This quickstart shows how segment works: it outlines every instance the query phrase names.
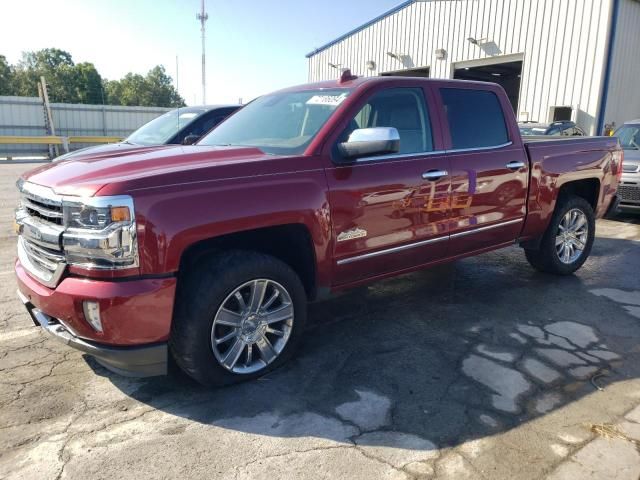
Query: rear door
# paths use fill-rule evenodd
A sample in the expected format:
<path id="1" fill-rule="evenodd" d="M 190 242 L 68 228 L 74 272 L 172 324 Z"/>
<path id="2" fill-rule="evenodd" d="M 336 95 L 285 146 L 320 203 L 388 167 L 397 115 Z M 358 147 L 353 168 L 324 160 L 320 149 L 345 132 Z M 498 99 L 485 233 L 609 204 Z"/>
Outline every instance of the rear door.
<path id="1" fill-rule="evenodd" d="M 440 107 L 443 114 L 445 141 L 451 172 L 451 207 L 449 255 L 453 256 L 489 248 L 513 241 L 519 236 L 525 219 L 528 177 L 528 160 L 515 125 L 511 107 L 504 95 L 498 95 L 497 87 L 489 87 L 485 91 L 476 85 L 451 87 L 451 83 L 438 87 Z M 508 112 L 508 119 L 503 112 Z"/>
<path id="2" fill-rule="evenodd" d="M 441 138 L 439 126 L 436 130 L 425 99 L 429 91 L 422 88 L 386 87 L 370 92 L 347 116 L 348 122 L 332 143 L 334 159 L 327 171 L 334 243 L 334 277 L 336 286 L 410 268 L 444 257 L 447 245 L 449 182 L 447 172 L 449 163 L 440 147 Z M 345 141 L 355 128 L 395 127 L 400 135 L 400 153 L 362 158 L 350 163 L 340 163 L 335 156 L 337 143 Z"/>

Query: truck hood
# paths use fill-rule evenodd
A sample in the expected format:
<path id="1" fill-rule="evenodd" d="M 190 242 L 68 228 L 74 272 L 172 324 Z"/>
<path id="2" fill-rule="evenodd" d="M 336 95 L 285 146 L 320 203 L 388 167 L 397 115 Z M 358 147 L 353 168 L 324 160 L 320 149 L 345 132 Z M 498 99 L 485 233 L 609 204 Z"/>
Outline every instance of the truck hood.
<path id="1" fill-rule="evenodd" d="M 57 194 L 66 195 L 92 196 L 107 185 L 119 185 L 123 191 L 128 190 L 210 179 L 218 179 L 248 175 L 256 170 L 245 164 L 262 161 L 273 157 L 254 147 L 228 147 L 163 145 L 161 146 L 111 149 L 104 151 L 87 152 L 69 159 L 44 165 L 23 175 L 23 180 L 52 188 Z"/>
<path id="2" fill-rule="evenodd" d="M 640 171 L 640 150 L 634 150 L 624 149 L 623 171 L 623 175 L 625 176 L 633 174 L 637 175 Z"/>
<path id="3" fill-rule="evenodd" d="M 69 161 L 68 160 L 84 158 L 91 156 L 112 152 L 117 152 L 121 154 L 138 151 L 142 151 L 154 148 L 156 146 L 150 146 L 136 145 L 124 142 L 119 142 L 117 143 L 112 143 L 101 145 L 87 147 L 69 152 L 53 159 L 53 162 Z"/>
<path id="4" fill-rule="evenodd" d="M 625 149 L 624 152 L 624 163 L 628 163 L 627 162 L 636 164 L 640 163 L 640 150 L 635 150 Z"/>

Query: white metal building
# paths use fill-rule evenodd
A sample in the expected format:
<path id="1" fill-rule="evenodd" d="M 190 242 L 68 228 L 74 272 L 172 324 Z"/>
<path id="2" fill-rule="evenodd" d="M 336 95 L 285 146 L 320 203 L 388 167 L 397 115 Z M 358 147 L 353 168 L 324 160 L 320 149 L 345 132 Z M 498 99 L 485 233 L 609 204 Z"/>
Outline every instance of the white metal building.
<path id="1" fill-rule="evenodd" d="M 640 0 L 410 0 L 308 54 L 309 81 L 317 81 L 336 78 L 344 68 L 350 68 L 353 74 L 364 76 L 391 74 L 494 81 L 503 85 L 510 97 L 519 120 L 542 121 L 573 120 L 590 134 L 601 133 L 605 124 L 620 124 L 627 120 L 640 117 Z"/>

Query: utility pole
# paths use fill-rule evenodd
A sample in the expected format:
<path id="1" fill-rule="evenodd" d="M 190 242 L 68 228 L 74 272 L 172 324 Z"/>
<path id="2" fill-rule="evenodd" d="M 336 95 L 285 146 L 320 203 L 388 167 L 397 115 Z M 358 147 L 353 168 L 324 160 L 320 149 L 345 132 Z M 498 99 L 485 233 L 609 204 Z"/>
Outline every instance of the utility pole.
<path id="1" fill-rule="evenodd" d="M 56 136 L 52 113 L 49 100 L 47 84 L 44 76 L 41 76 L 38 85 L 38 93 L 43 102 L 45 127 L 47 135 Z M 49 149 L 50 159 L 57 157 L 60 153 L 57 145 L 49 145 Z M 68 144 L 64 143 L 65 151 L 68 151 Z"/>
<path id="2" fill-rule="evenodd" d="M 196 15 L 196 18 L 200 21 L 201 25 L 202 54 L 202 103 L 206 105 L 206 84 L 205 61 L 205 23 L 208 19 L 208 15 L 205 11 L 205 0 L 201 0 L 201 12 Z"/>
<path id="3" fill-rule="evenodd" d="M 179 97 L 179 58 L 177 54 L 176 57 L 176 67 L 175 86 L 176 93 Z"/>
<path id="4" fill-rule="evenodd" d="M 179 64 L 178 55 L 176 55 L 176 87 L 176 91 L 179 95 Z"/>
<path id="5" fill-rule="evenodd" d="M 102 108 L 102 115 L 103 135 L 107 137 L 106 118 L 105 100 L 104 91 L 104 86 L 102 82 L 101 80 L 101 88 Z"/>

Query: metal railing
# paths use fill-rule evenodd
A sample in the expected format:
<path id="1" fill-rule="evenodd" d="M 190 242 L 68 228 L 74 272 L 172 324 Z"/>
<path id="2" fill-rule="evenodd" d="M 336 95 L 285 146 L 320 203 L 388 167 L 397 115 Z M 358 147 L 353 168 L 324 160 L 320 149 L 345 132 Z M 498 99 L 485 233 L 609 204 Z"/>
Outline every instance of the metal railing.
<path id="1" fill-rule="evenodd" d="M 121 141 L 123 137 L 109 136 L 58 136 L 46 135 L 44 136 L 0 136 L 0 144 L 27 145 L 38 145 L 61 146 L 64 153 L 70 152 L 70 144 L 102 144 L 113 143 Z M 11 160 L 12 156 L 7 156 L 7 159 Z"/>

